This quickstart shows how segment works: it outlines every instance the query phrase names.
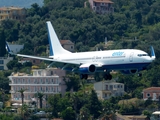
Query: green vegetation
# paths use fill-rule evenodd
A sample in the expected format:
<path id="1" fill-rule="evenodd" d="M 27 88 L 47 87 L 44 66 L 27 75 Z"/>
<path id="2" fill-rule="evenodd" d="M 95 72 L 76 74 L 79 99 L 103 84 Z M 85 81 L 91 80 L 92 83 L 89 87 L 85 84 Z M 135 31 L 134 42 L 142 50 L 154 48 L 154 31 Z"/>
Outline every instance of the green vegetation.
<path id="1" fill-rule="evenodd" d="M 67 85 L 67 91 L 73 90 L 77 92 L 73 93 L 66 93 L 64 98 L 60 95 L 51 96 L 48 98 L 48 102 L 52 107 L 47 111 L 51 111 L 53 117 L 61 117 L 65 119 L 73 119 L 77 118 L 86 119 L 97 118 L 102 115 L 107 117 L 114 116 L 115 111 L 118 110 L 122 114 L 144 114 L 150 117 L 150 113 L 154 108 L 159 109 L 159 103 L 148 100 L 144 102 L 140 101 L 142 97 L 142 89 L 153 86 L 160 86 L 160 62 L 160 33 L 160 16 L 159 12 L 160 6 L 160 0 L 112 0 L 114 3 L 114 14 L 100 15 L 96 14 L 88 7 L 84 7 L 85 0 L 44 0 L 44 6 L 41 7 L 34 3 L 27 11 L 27 17 L 25 22 L 23 23 L 19 21 L 9 20 L 2 21 L 0 28 L 1 32 L 0 33 L 1 40 L 0 49 L 0 56 L 5 56 L 4 45 L 5 41 L 11 42 L 19 44 L 24 44 L 24 48 L 20 53 L 32 55 L 47 56 L 46 51 L 45 53 L 48 44 L 47 29 L 45 25 L 46 21 L 51 21 L 60 40 L 61 39 L 68 39 L 75 43 L 75 47 L 76 51 L 88 51 L 93 50 L 97 47 L 102 50 L 107 49 L 132 48 L 137 49 L 141 49 L 149 53 L 149 47 L 150 45 L 154 46 L 156 55 L 156 61 L 151 64 L 146 70 L 142 72 L 142 77 L 138 77 L 137 75 L 123 75 L 120 73 L 113 73 L 114 78 L 118 78 L 117 81 L 125 84 L 126 95 L 116 98 L 112 97 L 112 98 L 103 102 L 97 99 L 95 92 L 90 88 L 93 86 L 88 86 L 84 84 L 84 81 L 80 81 L 79 77 L 74 74 L 69 74 L 64 80 Z M 0 72 L 0 88 L 7 90 L 6 93 L 9 93 L 8 77 L 12 71 L 17 71 L 30 72 L 32 64 L 26 64 L 22 65 L 17 62 L 19 58 L 15 57 L 7 66 L 11 71 Z M 95 77 L 96 81 L 102 81 L 102 74 L 96 74 Z M 105 36 L 111 44 L 105 46 L 104 43 Z M 46 66 L 45 62 L 38 66 L 40 68 L 45 68 Z M 128 100 L 132 98 L 138 98 L 134 102 Z M 4 99 L 1 92 L 0 100 Z M 124 100 L 120 103 L 117 103 L 121 100 Z M 147 110 L 142 112 L 145 108 Z M 5 100 L 7 100 L 6 96 Z"/>

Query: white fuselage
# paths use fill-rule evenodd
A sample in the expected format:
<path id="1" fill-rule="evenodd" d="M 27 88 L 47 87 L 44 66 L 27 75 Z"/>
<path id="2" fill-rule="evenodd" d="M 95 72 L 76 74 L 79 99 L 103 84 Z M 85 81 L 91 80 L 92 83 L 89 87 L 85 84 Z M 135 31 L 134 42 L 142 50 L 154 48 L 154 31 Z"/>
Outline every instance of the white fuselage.
<path id="1" fill-rule="evenodd" d="M 145 65 L 150 63 L 152 62 L 152 58 L 145 52 L 140 50 L 130 49 L 120 49 L 122 50 L 117 50 L 99 51 L 87 52 L 75 53 L 65 54 L 57 56 L 54 56 L 54 60 L 61 61 L 66 62 L 64 63 L 81 64 L 86 64 L 88 63 L 93 64 L 97 64 L 108 67 L 108 69 L 111 69 L 107 66 L 113 66 L 110 68 L 115 69 L 122 69 L 126 68 L 127 69 L 131 69 L 145 66 Z"/>

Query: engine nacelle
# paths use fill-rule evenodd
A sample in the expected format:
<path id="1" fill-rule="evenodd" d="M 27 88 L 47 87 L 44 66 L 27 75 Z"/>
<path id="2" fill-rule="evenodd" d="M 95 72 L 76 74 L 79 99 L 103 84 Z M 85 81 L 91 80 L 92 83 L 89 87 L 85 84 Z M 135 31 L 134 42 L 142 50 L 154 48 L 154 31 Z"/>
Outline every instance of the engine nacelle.
<path id="1" fill-rule="evenodd" d="M 122 70 L 120 71 L 124 74 L 134 74 L 138 72 L 138 70 L 136 69 L 132 69 L 134 70 Z"/>
<path id="2" fill-rule="evenodd" d="M 91 73 L 95 73 L 96 71 L 96 66 L 93 64 L 82 64 L 79 68 L 80 73 L 86 73 L 84 74 Z"/>

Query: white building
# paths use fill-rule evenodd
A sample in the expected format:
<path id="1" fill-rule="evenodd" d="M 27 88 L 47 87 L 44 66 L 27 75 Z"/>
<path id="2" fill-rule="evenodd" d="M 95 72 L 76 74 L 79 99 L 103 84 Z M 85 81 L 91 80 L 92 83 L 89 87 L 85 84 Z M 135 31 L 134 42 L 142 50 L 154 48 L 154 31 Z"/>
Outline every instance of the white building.
<path id="1" fill-rule="evenodd" d="M 46 99 L 49 95 L 53 95 L 59 93 L 63 95 L 64 94 L 66 89 L 66 85 L 65 85 L 63 80 L 63 76 L 65 76 L 65 71 L 64 71 L 60 69 L 52 68 L 48 68 L 46 69 L 41 69 L 33 70 L 33 75 L 28 75 L 23 73 L 11 74 L 13 75 L 9 76 L 11 89 L 10 94 L 11 92 L 11 102 L 14 103 L 21 103 L 21 95 L 18 91 L 22 89 L 26 89 L 24 93 L 24 101 L 27 105 L 28 104 L 34 101 L 36 102 L 39 100 L 34 96 L 39 92 L 40 92 L 44 94 L 43 105 L 43 107 L 46 107 Z M 38 104 L 39 106 L 39 103 Z"/>
<path id="2" fill-rule="evenodd" d="M 25 47 L 24 46 L 24 45 L 11 44 L 9 44 L 9 47 L 12 52 L 16 54 Z"/>
<path id="3" fill-rule="evenodd" d="M 124 90 L 124 84 L 122 83 L 118 83 L 111 81 L 102 81 L 100 82 L 94 83 L 94 89 L 96 92 L 99 99 L 103 99 L 102 100 L 111 98 L 112 96 L 117 97 L 115 96 L 120 96 L 124 95 L 125 91 Z"/>
<path id="4" fill-rule="evenodd" d="M 14 57 L 0 57 L 0 70 L 8 70 L 7 66 L 6 66 L 8 62 L 9 62 L 14 59 L 12 58 Z"/>

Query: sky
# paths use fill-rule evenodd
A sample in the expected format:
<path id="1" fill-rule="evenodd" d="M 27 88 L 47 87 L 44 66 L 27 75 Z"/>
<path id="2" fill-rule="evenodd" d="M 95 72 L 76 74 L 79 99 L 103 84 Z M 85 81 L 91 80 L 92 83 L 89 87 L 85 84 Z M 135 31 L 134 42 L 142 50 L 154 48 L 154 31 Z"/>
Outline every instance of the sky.
<path id="1" fill-rule="evenodd" d="M 17 7 L 21 7 L 30 8 L 32 4 L 36 3 L 40 6 L 43 6 L 43 0 L 0 0 L 0 7 L 8 7 L 12 6 Z"/>

